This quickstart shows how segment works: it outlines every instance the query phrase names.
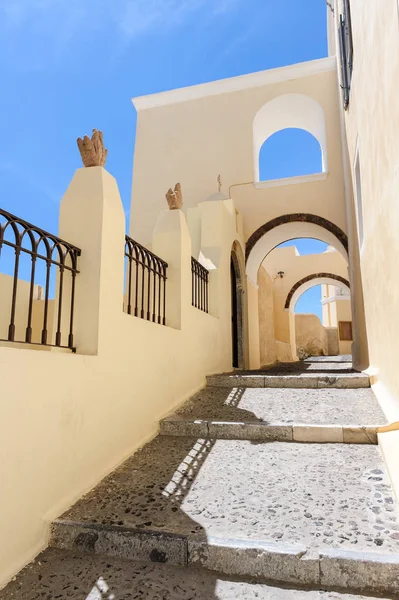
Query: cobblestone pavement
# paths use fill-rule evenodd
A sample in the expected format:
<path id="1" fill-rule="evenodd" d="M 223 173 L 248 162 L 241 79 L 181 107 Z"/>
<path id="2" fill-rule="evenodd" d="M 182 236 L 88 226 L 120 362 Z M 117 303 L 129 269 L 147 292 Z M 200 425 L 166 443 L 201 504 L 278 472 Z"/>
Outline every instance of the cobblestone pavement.
<path id="1" fill-rule="evenodd" d="M 160 530 L 191 535 L 204 534 L 221 538 L 258 540 L 320 548 L 329 547 L 390 553 L 399 551 L 399 530 L 398 511 L 378 447 L 338 444 L 254 443 L 247 441 L 219 440 L 198 440 L 191 438 L 158 437 L 130 459 L 62 517 L 71 520 Z"/>
<path id="2" fill-rule="evenodd" d="M 230 580 L 206 570 L 184 569 L 164 565 L 138 563 L 112 558 L 83 555 L 51 549 L 46 551 L 18 575 L 16 579 L 0 592 L 0 600 L 137 600 L 256 600 L 368 600 L 363 596 L 356 596 L 331 592 L 292 589 L 263 584 Z"/>
<path id="3" fill-rule="evenodd" d="M 263 421 L 271 423 L 298 423 L 344 425 L 381 425 L 387 422 L 371 389 L 326 389 L 320 390 L 310 389 L 252 388 L 236 388 L 232 390 L 224 388 L 207 387 L 192 398 L 176 413 L 180 416 L 189 419 L 195 419 L 250 422 Z"/>

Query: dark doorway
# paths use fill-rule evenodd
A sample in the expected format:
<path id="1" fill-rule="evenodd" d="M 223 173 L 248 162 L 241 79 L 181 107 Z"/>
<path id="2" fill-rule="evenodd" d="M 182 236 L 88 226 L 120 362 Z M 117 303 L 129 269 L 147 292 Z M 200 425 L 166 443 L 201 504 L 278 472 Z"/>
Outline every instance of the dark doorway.
<path id="1" fill-rule="evenodd" d="M 239 365 L 239 350 L 238 327 L 238 308 L 237 295 L 238 291 L 237 284 L 237 276 L 233 258 L 231 258 L 231 303 L 232 325 L 232 349 L 233 367 L 238 369 Z"/>

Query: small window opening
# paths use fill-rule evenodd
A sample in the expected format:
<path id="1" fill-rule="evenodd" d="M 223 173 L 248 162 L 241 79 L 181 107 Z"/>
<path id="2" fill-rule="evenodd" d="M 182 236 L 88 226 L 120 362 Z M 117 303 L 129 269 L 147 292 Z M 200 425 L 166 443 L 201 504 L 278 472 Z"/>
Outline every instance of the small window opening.
<path id="1" fill-rule="evenodd" d="M 339 321 L 339 337 L 341 341 L 353 341 L 352 328 L 352 322 L 348 321 Z"/>
<path id="2" fill-rule="evenodd" d="M 260 181 L 264 181 L 280 179 L 314 174 L 323 172 L 323 156 L 320 144 L 316 138 L 306 130 L 297 128 L 288 128 L 279 131 L 272 135 L 266 140 L 261 148 L 259 155 L 259 171 Z"/>

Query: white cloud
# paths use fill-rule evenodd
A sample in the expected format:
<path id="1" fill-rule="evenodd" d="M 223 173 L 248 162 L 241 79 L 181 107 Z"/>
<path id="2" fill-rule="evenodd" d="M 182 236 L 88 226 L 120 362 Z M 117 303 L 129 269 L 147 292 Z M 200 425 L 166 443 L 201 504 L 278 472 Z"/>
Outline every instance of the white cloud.
<path id="1" fill-rule="evenodd" d="M 174 27 L 177 27 L 183 24 L 185 20 L 195 13 L 200 12 L 207 18 L 213 18 L 227 13 L 235 8 L 240 0 L 127 0 L 118 15 L 118 23 L 121 29 L 130 37 L 135 37 L 141 34 L 154 29 L 160 29 L 169 30 Z"/>
<path id="2" fill-rule="evenodd" d="M 0 21 L 9 29 L 17 29 L 29 25 L 33 30 L 43 31 L 55 37 L 64 38 L 66 30 L 70 38 L 79 32 L 103 29 L 107 30 L 111 26 L 131 39 L 158 30 L 168 31 L 183 24 L 185 20 L 197 12 L 201 12 L 205 17 L 214 18 L 233 10 L 241 0 L 85 0 L 0 0 Z"/>
<path id="3" fill-rule="evenodd" d="M 107 48 L 100 58 L 103 64 L 109 63 L 110 59 L 125 51 L 127 45 L 138 40 L 151 36 L 168 40 L 172 36 L 178 36 L 185 25 L 192 28 L 197 25 L 204 26 L 212 22 L 222 22 L 229 13 L 233 13 L 239 4 L 243 4 L 245 0 L 0 0 L 0 63 L 21 71 L 39 71 L 66 61 L 71 65 L 87 60 L 88 55 L 92 61 L 97 48 Z"/>

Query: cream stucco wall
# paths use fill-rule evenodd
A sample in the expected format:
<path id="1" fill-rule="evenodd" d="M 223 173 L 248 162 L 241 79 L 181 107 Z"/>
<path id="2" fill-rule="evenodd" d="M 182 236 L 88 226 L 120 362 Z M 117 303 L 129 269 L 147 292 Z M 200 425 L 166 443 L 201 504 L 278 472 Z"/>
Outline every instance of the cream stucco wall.
<path id="1" fill-rule="evenodd" d="M 364 231 L 360 254 L 370 359 L 372 367 L 379 370 L 380 376 L 394 395 L 399 399 L 399 379 L 394 349 L 399 340 L 399 321 L 397 317 L 397 308 L 399 301 L 399 287 L 393 274 L 397 269 L 396 259 L 399 249 L 398 231 L 399 217 L 398 195 L 399 191 L 399 109 L 395 85 L 399 79 L 399 49 L 398 18 L 396 0 L 390 0 L 378 4 L 370 0 L 352 0 L 351 5 L 354 48 L 354 66 L 349 110 L 344 114 L 349 154 L 349 161 L 355 197 L 355 162 L 358 151 L 360 162 L 361 199 Z M 354 206 L 353 211 L 356 223 L 358 211 Z"/>
<path id="2" fill-rule="evenodd" d="M 350 212 L 353 223 L 354 254 L 360 257 L 360 272 L 364 302 L 370 363 L 374 381 L 378 381 L 375 389 L 389 419 L 393 421 L 399 421 L 399 372 L 397 366 L 399 327 L 397 308 L 399 301 L 399 288 L 397 278 L 397 257 L 399 253 L 399 104 L 397 100 L 397 90 L 399 78 L 399 20 L 397 0 L 385 0 L 379 3 L 372 0 L 351 0 L 351 10 L 354 51 L 353 74 L 349 107 L 344 116 L 348 153 L 349 184 L 354 193 Z M 385 453 L 392 478 L 399 492 L 399 432 L 380 435 L 380 442 Z M 357 176 L 355 166 L 358 155 L 360 167 Z M 337 19 L 340 10 L 336 10 Z"/>
<path id="3" fill-rule="evenodd" d="M 231 369 L 231 347 L 230 250 L 237 237 L 235 211 L 221 203 L 210 208 L 221 227 L 215 226 L 212 233 L 208 232 L 208 243 L 219 256 L 211 284 L 218 287 L 218 302 L 214 305 L 215 317 L 191 307 L 191 239 L 182 211 L 167 211 L 159 215 L 153 238 L 153 248 L 168 261 L 168 314 L 173 315 L 173 306 L 180 306 L 180 325 L 163 327 L 126 314 L 122 310 L 124 258 L 124 214 L 115 180 L 101 168 L 78 170 L 62 202 L 60 217 L 60 235 L 82 249 L 76 299 L 76 332 L 77 355 L 58 351 L 38 352 L 28 349 L 0 347 L 1 380 L 0 419 L 2 426 L 0 457 L 2 510 L 0 514 L 0 585 L 4 583 L 46 545 L 48 523 L 156 433 L 158 420 L 204 385 L 205 375 Z M 79 206 L 79 226 L 75 223 Z"/>
<path id="4" fill-rule="evenodd" d="M 185 210 L 215 194 L 217 190 L 217 175 L 221 174 L 224 194 L 232 197 L 242 216 L 246 237 L 267 221 L 284 213 L 305 212 L 320 215 L 334 222 L 345 231 L 346 222 L 341 143 L 337 131 L 339 127 L 339 96 L 336 84 L 336 66 L 333 57 L 306 63 L 135 99 L 134 103 L 138 112 L 130 232 L 148 244 L 156 216 L 163 206 L 165 191 L 178 180 L 182 184 Z M 268 101 L 287 98 L 287 94 L 304 95 L 317 106 L 324 118 L 326 157 L 329 171 L 322 176 L 274 182 L 272 187 L 268 184 L 253 185 L 256 178 L 254 155 L 258 138 L 253 124 L 257 114 Z M 282 100 L 285 115 L 281 121 L 281 126 L 292 127 L 312 127 L 313 119 L 319 119 L 314 110 L 296 118 L 297 101 L 291 105 Z M 265 138 L 270 127 L 262 122 L 261 139 Z M 268 117 L 273 126 L 276 119 L 274 113 Z M 142 210 L 144 199 L 146 210 Z"/>
<path id="5" fill-rule="evenodd" d="M 273 292 L 272 281 L 270 275 L 261 267 L 258 274 L 259 294 L 259 334 L 260 356 L 260 362 L 262 366 L 270 364 L 275 362 L 277 358 L 275 339 L 274 321 Z"/>

